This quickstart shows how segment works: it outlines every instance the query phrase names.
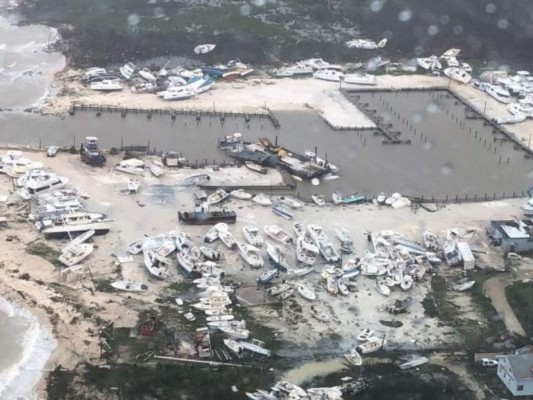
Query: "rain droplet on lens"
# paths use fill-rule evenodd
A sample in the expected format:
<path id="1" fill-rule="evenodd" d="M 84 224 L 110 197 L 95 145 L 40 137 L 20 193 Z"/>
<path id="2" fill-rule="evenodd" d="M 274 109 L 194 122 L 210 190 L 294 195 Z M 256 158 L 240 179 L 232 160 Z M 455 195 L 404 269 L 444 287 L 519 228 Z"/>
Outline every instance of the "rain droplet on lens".
<path id="1" fill-rule="evenodd" d="M 453 31 L 455 35 L 462 35 L 464 31 L 463 27 L 460 25 L 456 25 L 455 27 L 454 25 Z"/>
<path id="2" fill-rule="evenodd" d="M 447 25 L 450 21 L 450 17 L 447 15 L 442 15 L 440 18 L 440 23 L 443 25 Z"/>
<path id="3" fill-rule="evenodd" d="M 436 113 L 439 109 L 438 105 L 435 103 L 429 103 L 427 107 L 427 111 L 430 113 Z"/>
<path id="4" fill-rule="evenodd" d="M 488 14 L 492 14 L 493 13 L 496 11 L 496 5 L 492 3 L 488 3 L 485 8 L 485 10 Z"/>
<path id="5" fill-rule="evenodd" d="M 498 28 L 503 29 L 507 29 L 509 27 L 509 23 L 508 20 L 504 19 L 500 19 L 497 24 Z"/>
<path id="6" fill-rule="evenodd" d="M 133 26 L 138 25 L 140 21 L 140 19 L 139 15 L 134 13 L 135 14 L 132 14 L 127 17 L 127 21 L 128 25 Z"/>
<path id="7" fill-rule="evenodd" d="M 262 7 L 266 5 L 266 0 L 253 0 L 252 2 L 254 6 L 258 7 Z"/>
<path id="8" fill-rule="evenodd" d="M 154 16 L 157 18 L 163 18 L 165 15 L 164 9 L 161 7 L 156 7 L 154 10 Z"/>
<path id="9" fill-rule="evenodd" d="M 417 124 L 421 122 L 422 120 L 423 119 L 421 114 L 417 113 L 414 113 L 411 119 L 413 123 Z"/>
<path id="10" fill-rule="evenodd" d="M 398 20 L 401 22 L 407 22 L 412 19 L 412 14 L 413 14 L 411 10 L 402 10 L 398 15 Z"/>
<path id="11" fill-rule="evenodd" d="M 448 163 L 445 163 L 440 169 L 440 173 L 445 176 L 446 176 L 450 175 L 453 169 L 453 168 L 452 164 Z"/>
<path id="12" fill-rule="evenodd" d="M 424 150 L 431 150 L 433 146 L 433 144 L 431 142 L 427 141 L 428 142 L 424 142 L 423 146 Z"/>
<path id="13" fill-rule="evenodd" d="M 382 1 L 378 0 L 374 0 L 370 5 L 370 9 L 374 12 L 380 12 L 383 6 Z"/>
<path id="14" fill-rule="evenodd" d="M 251 6 L 247 4 L 240 6 L 240 11 L 241 15 L 245 16 L 249 16 L 251 12 Z"/>
<path id="15" fill-rule="evenodd" d="M 435 36 L 439 31 L 439 27 L 435 25 L 432 25 L 428 27 L 427 32 L 430 36 Z"/>

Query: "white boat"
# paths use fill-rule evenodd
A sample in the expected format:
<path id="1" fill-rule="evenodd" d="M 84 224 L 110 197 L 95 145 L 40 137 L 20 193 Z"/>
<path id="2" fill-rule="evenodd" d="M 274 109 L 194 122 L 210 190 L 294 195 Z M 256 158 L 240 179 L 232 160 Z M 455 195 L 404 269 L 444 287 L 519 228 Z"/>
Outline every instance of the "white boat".
<path id="1" fill-rule="evenodd" d="M 138 73 L 142 78 L 150 82 L 155 82 L 157 79 L 155 75 L 147 68 L 144 68 L 140 70 L 139 69 Z"/>
<path id="2" fill-rule="evenodd" d="M 328 322 L 330 321 L 330 317 L 324 312 L 315 308 L 311 307 L 311 315 L 321 322 Z"/>
<path id="3" fill-rule="evenodd" d="M 511 95 L 510 95 L 509 91 L 497 85 L 495 85 L 487 84 L 485 90 L 487 94 L 488 94 L 495 99 L 500 102 L 506 104 L 510 103 L 511 99 Z"/>
<path id="4" fill-rule="evenodd" d="M 133 63 L 129 62 L 119 68 L 120 73 L 126 80 L 130 80 L 132 76 L 135 72 L 137 68 L 136 67 Z"/>
<path id="5" fill-rule="evenodd" d="M 221 315 L 214 315 L 206 317 L 206 321 L 208 322 L 221 321 L 229 321 L 234 319 L 234 316 L 230 314 Z"/>
<path id="6" fill-rule="evenodd" d="M 385 47 L 387 42 L 386 38 L 379 42 L 379 44 L 374 41 L 375 40 L 367 39 L 354 39 L 346 42 L 346 46 L 349 48 L 372 50 Z"/>
<path id="7" fill-rule="evenodd" d="M 340 82 L 344 76 L 345 75 L 341 72 L 337 70 L 327 69 L 323 69 L 317 71 L 313 73 L 313 77 L 316 79 L 329 81 L 336 82 Z"/>
<path id="8" fill-rule="evenodd" d="M 337 284 L 338 290 L 341 294 L 345 296 L 349 294 L 348 286 L 343 278 L 339 278 L 338 280 L 337 278 Z"/>
<path id="9" fill-rule="evenodd" d="M 249 169 L 255 172 L 262 174 L 267 174 L 268 170 L 264 167 L 251 161 L 245 161 L 245 166 Z"/>
<path id="10" fill-rule="evenodd" d="M 340 242 L 345 245 L 351 245 L 353 242 L 350 236 L 350 232 L 346 229 L 341 227 L 336 227 L 335 230 L 336 235 Z"/>
<path id="11" fill-rule="evenodd" d="M 309 66 L 300 65 L 298 62 L 297 64 L 290 66 L 281 68 L 276 71 L 276 76 L 279 77 L 287 77 L 307 75 L 311 75 L 313 72 L 313 68 Z"/>
<path id="12" fill-rule="evenodd" d="M 356 349 L 351 349 L 350 351 L 344 354 L 344 357 L 352 364 L 356 366 L 358 366 L 362 365 L 362 358 L 361 356 Z"/>
<path id="13" fill-rule="evenodd" d="M 287 381 L 278 381 L 273 388 L 276 390 L 282 392 L 287 395 L 290 399 L 295 400 L 301 397 L 305 398 L 307 395 L 306 391 L 300 387 Z"/>
<path id="14" fill-rule="evenodd" d="M 272 269 L 270 270 L 264 271 L 259 277 L 258 279 L 259 283 L 266 283 L 270 281 L 276 277 L 279 273 L 279 270 L 277 269 Z"/>
<path id="15" fill-rule="evenodd" d="M 319 206 L 324 206 L 326 203 L 323 195 L 313 194 L 311 197 L 314 203 Z"/>
<path id="16" fill-rule="evenodd" d="M 429 359 L 425 357 L 419 357 L 409 361 L 401 364 L 398 366 L 402 369 L 407 369 L 416 367 L 424 364 L 430 361 L 429 360 Z"/>
<path id="17" fill-rule="evenodd" d="M 241 354 L 242 350 L 242 347 L 239 342 L 232 339 L 223 339 L 223 342 L 226 347 L 233 352 L 238 355 Z"/>
<path id="18" fill-rule="evenodd" d="M 35 222 L 36 228 L 41 231 L 44 235 L 49 237 L 58 236 L 76 235 L 87 231 L 94 230 L 98 234 L 107 233 L 111 227 L 111 221 L 105 219 L 105 215 L 100 213 L 74 212 L 66 214 L 62 214 L 39 220 Z"/>
<path id="19" fill-rule="evenodd" d="M 302 61 L 298 64 L 304 67 L 310 67 L 315 70 L 323 70 L 327 69 L 332 70 L 341 70 L 342 66 L 329 63 L 320 58 L 316 58 L 314 59 L 310 59 Z"/>
<path id="20" fill-rule="evenodd" d="M 438 248 L 438 239 L 436 235 L 430 231 L 427 230 L 423 232 L 423 242 L 425 247 L 430 251 L 436 251 Z"/>
<path id="21" fill-rule="evenodd" d="M 460 54 L 461 50 L 456 48 L 451 48 L 444 52 L 440 57 L 440 58 L 445 60 L 453 57 L 457 57 Z"/>
<path id="22" fill-rule="evenodd" d="M 316 300 L 316 295 L 311 289 L 306 286 L 302 284 L 296 284 L 295 287 L 297 292 L 304 298 L 308 300 L 312 301 Z"/>
<path id="23" fill-rule="evenodd" d="M 293 288 L 292 287 L 290 284 L 288 284 L 285 283 L 269 288 L 267 292 L 272 296 L 276 296 Z"/>
<path id="24" fill-rule="evenodd" d="M 235 240 L 233 237 L 232 233 L 228 231 L 221 231 L 223 232 L 219 232 L 219 239 L 225 244 L 228 249 L 235 249 L 237 245 Z"/>
<path id="25" fill-rule="evenodd" d="M 202 189 L 198 187 L 197 186 L 194 190 L 194 197 L 202 202 L 203 202 L 207 199 L 207 195 L 205 191 Z"/>
<path id="26" fill-rule="evenodd" d="M 248 245 L 243 242 L 237 242 L 237 246 L 241 256 L 252 268 L 261 268 L 263 265 L 263 258 L 261 257 L 260 250 L 252 245 Z"/>
<path id="27" fill-rule="evenodd" d="M 225 200 L 229 195 L 224 189 L 218 188 L 215 192 L 208 196 L 207 200 L 206 201 L 208 205 L 212 205 L 217 204 Z"/>
<path id="28" fill-rule="evenodd" d="M 204 246 L 200 246 L 199 250 L 203 257 L 208 260 L 213 261 L 217 261 L 221 258 L 221 253 L 217 250 L 210 247 Z"/>
<path id="29" fill-rule="evenodd" d="M 455 240 L 447 240 L 443 245 L 443 254 L 446 261 L 448 265 L 453 266 L 458 265 L 462 260 L 461 254 L 460 253 L 457 247 L 457 244 Z"/>
<path id="30" fill-rule="evenodd" d="M 272 205 L 272 203 L 270 199 L 264 194 L 263 193 L 259 193 L 252 198 L 252 202 L 253 201 L 258 204 L 264 206 L 268 206 Z"/>
<path id="31" fill-rule="evenodd" d="M 166 279 L 170 276 L 170 272 L 168 268 L 169 264 L 169 261 L 158 257 L 155 254 L 152 250 L 146 250 L 143 252 L 144 256 L 144 263 L 150 274 L 155 277 L 159 279 Z"/>
<path id="32" fill-rule="evenodd" d="M 94 249 L 94 244 L 81 243 L 80 244 L 67 246 L 67 247 L 58 258 L 59 261 L 68 267 L 71 267 L 78 264 L 82 261 L 92 253 Z"/>
<path id="33" fill-rule="evenodd" d="M 343 204 L 343 194 L 337 191 L 332 193 L 332 200 L 335 205 L 338 205 Z"/>
<path id="34" fill-rule="evenodd" d="M 279 246 L 274 246 L 267 242 L 266 248 L 267 254 L 272 262 L 276 268 L 286 272 L 289 268 L 287 250 Z"/>
<path id="35" fill-rule="evenodd" d="M 472 79 L 471 75 L 467 73 L 467 72 L 460 68 L 452 67 L 448 67 L 450 68 L 447 68 L 443 71 L 446 76 L 461 83 L 467 84 Z"/>
<path id="36" fill-rule="evenodd" d="M 195 315 L 191 312 L 187 312 L 189 313 L 184 314 L 184 316 L 187 320 L 192 322 L 193 321 L 197 320 L 196 319 Z"/>
<path id="37" fill-rule="evenodd" d="M 130 194 L 134 194 L 138 192 L 140 185 L 140 184 L 139 180 L 135 179 L 130 179 L 127 186 L 127 189 Z"/>
<path id="38" fill-rule="evenodd" d="M 340 261 L 340 257 L 336 251 L 333 247 L 332 243 L 327 238 L 323 238 L 316 241 L 316 244 L 319 249 L 320 253 L 327 262 L 336 264 Z"/>
<path id="39" fill-rule="evenodd" d="M 364 73 L 354 73 L 352 74 L 346 74 L 344 77 L 343 82 L 347 84 L 372 85 L 376 85 L 377 83 L 377 79 L 375 75 L 368 74 Z"/>
<path id="40" fill-rule="evenodd" d="M 146 291 L 148 290 L 148 286 L 142 282 L 138 282 L 130 280 L 126 280 L 124 281 L 118 281 L 111 283 L 111 286 L 115 288 L 115 289 L 127 291 Z"/>
<path id="41" fill-rule="evenodd" d="M 248 193 L 243 189 L 238 189 L 230 192 L 230 195 L 235 198 L 242 200 L 250 200 L 252 197 L 253 196 L 249 193 Z"/>
<path id="42" fill-rule="evenodd" d="M 197 91 L 190 89 L 192 88 L 184 87 L 180 87 L 178 91 L 178 89 L 174 90 L 167 90 L 163 92 L 162 93 L 161 91 L 163 100 L 167 101 L 184 100 L 194 97 L 197 93 Z"/>
<path id="43" fill-rule="evenodd" d="M 196 46 L 194 49 L 194 53 L 199 55 L 208 53 L 214 50 L 216 46 L 216 44 L 203 44 Z"/>
<path id="44" fill-rule="evenodd" d="M 426 70 L 432 70 L 430 71 L 438 70 L 442 69 L 442 66 L 440 62 L 438 57 L 434 55 L 432 55 L 432 56 L 424 58 L 418 58 L 416 59 L 418 66 Z"/>
<path id="45" fill-rule="evenodd" d="M 156 177 L 160 177 L 164 172 L 164 166 L 161 162 L 157 161 L 154 161 L 150 164 L 149 168 L 150 172 Z"/>
<path id="46" fill-rule="evenodd" d="M 265 343 L 259 340 L 255 339 L 251 339 L 251 341 L 250 342 L 242 341 L 240 343 L 243 349 L 268 357 L 270 357 L 272 353 L 270 350 L 264 348 Z"/>
<path id="47" fill-rule="evenodd" d="M 222 332 L 233 338 L 240 339 L 246 339 L 248 338 L 250 334 L 249 330 L 233 326 L 227 326 L 225 327 L 221 327 L 220 330 Z"/>
<path id="48" fill-rule="evenodd" d="M 376 282 L 376 288 L 379 293 L 385 296 L 389 296 L 391 294 L 391 290 L 390 289 L 385 283 L 381 282 Z"/>
<path id="49" fill-rule="evenodd" d="M 266 235 L 274 240 L 279 243 L 285 244 L 292 243 L 292 239 L 290 235 L 281 228 L 280 226 L 276 225 L 266 225 L 263 229 Z"/>
<path id="50" fill-rule="evenodd" d="M 256 226 L 252 225 L 245 225 L 243 228 L 243 235 L 247 242 L 251 245 L 257 247 L 262 247 L 264 243 L 264 240 L 260 233 L 259 229 Z"/>
<path id="51" fill-rule="evenodd" d="M 296 222 L 291 226 L 293 226 L 293 230 L 297 238 L 298 237 L 305 235 L 305 229 L 301 223 Z"/>
<path id="52" fill-rule="evenodd" d="M 405 291 L 410 290 L 413 285 L 414 280 L 413 279 L 410 275 L 404 275 L 400 283 L 400 286 L 403 291 Z"/>
<path id="53" fill-rule="evenodd" d="M 288 269 L 287 272 L 287 276 L 294 277 L 299 277 L 304 276 L 314 271 L 314 267 L 312 265 L 306 264 L 307 265 L 302 265 L 298 268 L 294 269 Z"/>
<path id="54" fill-rule="evenodd" d="M 134 255 L 138 254 L 143 251 L 143 244 L 146 239 L 146 237 L 142 237 L 138 239 L 137 239 L 129 244 L 128 244 L 127 248 L 127 252 Z"/>
<path id="55" fill-rule="evenodd" d="M 54 174 L 50 174 L 47 176 L 43 177 L 40 179 L 35 178 L 27 181 L 26 185 L 18 190 L 17 194 L 18 193 L 21 198 L 25 200 L 29 200 L 37 196 L 54 191 L 63 187 L 69 182 L 69 179 L 65 177 L 59 177 Z"/>
<path id="56" fill-rule="evenodd" d="M 42 169 L 38 168 L 39 169 L 32 169 L 20 176 L 15 180 L 16 185 L 19 187 L 24 187 L 29 181 L 36 180 L 42 180 L 49 179 L 50 176 L 55 175 Z"/>
<path id="57" fill-rule="evenodd" d="M 43 168 L 43 163 L 39 162 L 35 162 L 29 159 L 22 157 L 22 152 L 14 150 L 10 150 L 4 155 L 0 159 L 0 173 L 5 173 L 11 177 L 17 178 L 33 169 L 39 169 Z"/>
<path id="58" fill-rule="evenodd" d="M 323 388 L 308 388 L 308 392 L 312 398 L 317 399 L 338 400 L 342 400 L 343 394 L 339 387 L 325 387 Z"/>
<path id="59" fill-rule="evenodd" d="M 219 238 L 219 233 L 228 231 L 229 227 L 226 223 L 217 223 L 217 224 L 210 228 L 206 234 L 204 236 L 203 241 L 207 243 L 211 243 L 213 242 Z"/>
<path id="60" fill-rule="evenodd" d="M 289 207 L 293 209 L 298 209 L 302 207 L 302 203 L 300 202 L 299 201 L 287 196 L 282 196 L 278 199 L 280 203 Z"/>
<path id="61" fill-rule="evenodd" d="M 334 295 L 335 295 L 338 293 L 338 289 L 337 278 L 333 276 L 329 276 L 327 279 L 326 283 L 326 287 L 329 294 Z"/>
<path id="62" fill-rule="evenodd" d="M 475 283 L 475 281 L 473 280 L 471 281 L 467 281 L 463 283 L 456 286 L 455 289 L 455 290 L 460 291 L 465 291 L 473 287 Z"/>
<path id="63" fill-rule="evenodd" d="M 298 261 L 304 264 L 311 266 L 315 264 L 316 260 L 316 253 L 308 250 L 308 246 L 306 246 L 306 237 L 302 235 L 297 238 L 296 243 L 296 257 Z M 308 239 L 311 245 L 311 246 L 317 247 Z"/>
<path id="64" fill-rule="evenodd" d="M 120 163 L 116 165 L 115 169 L 122 172 L 134 175 L 138 175 L 143 174 L 145 165 L 144 161 L 138 159 L 132 158 L 133 159 L 124 160 L 120 162 Z"/>
<path id="65" fill-rule="evenodd" d="M 374 337 L 374 331 L 368 328 L 366 328 L 361 331 L 357 337 L 357 340 L 361 342 L 365 342 L 369 340 L 370 338 Z"/>
<path id="66" fill-rule="evenodd" d="M 375 337 L 370 337 L 366 342 L 361 344 L 356 347 L 357 351 L 361 354 L 366 354 L 380 350 L 383 346 L 384 339 Z"/>
<path id="67" fill-rule="evenodd" d="M 288 220 L 292 219 L 294 217 L 292 213 L 284 207 L 281 205 L 277 204 L 272 207 L 272 211 L 276 214 Z"/>
<path id="68" fill-rule="evenodd" d="M 210 181 L 210 176 L 206 174 L 197 174 L 186 177 L 180 184 L 180 186 L 196 186 L 201 185 Z"/>
<path id="69" fill-rule="evenodd" d="M 98 91 L 104 91 L 108 92 L 115 91 L 120 91 L 124 89 L 124 86 L 121 84 L 119 79 L 107 79 L 100 81 L 96 82 L 92 82 L 89 86 L 91 90 Z"/>

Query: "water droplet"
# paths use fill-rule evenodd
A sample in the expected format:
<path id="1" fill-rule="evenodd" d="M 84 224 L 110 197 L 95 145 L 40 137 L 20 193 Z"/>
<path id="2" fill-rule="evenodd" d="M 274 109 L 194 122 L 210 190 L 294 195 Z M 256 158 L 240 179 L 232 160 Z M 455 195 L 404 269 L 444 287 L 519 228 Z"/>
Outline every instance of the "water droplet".
<path id="1" fill-rule="evenodd" d="M 266 0 L 253 0 L 252 2 L 254 6 L 258 7 L 262 7 L 266 5 Z"/>
<path id="2" fill-rule="evenodd" d="M 428 141 L 423 144 L 424 151 L 425 150 L 431 150 L 433 146 L 434 145 L 430 142 Z"/>
<path id="3" fill-rule="evenodd" d="M 245 16 L 249 16 L 251 12 L 251 6 L 247 4 L 240 6 L 240 11 L 241 15 Z"/>
<path id="4" fill-rule="evenodd" d="M 439 108 L 437 104 L 435 103 L 429 103 L 427 107 L 427 111 L 430 113 L 435 113 L 439 111 Z"/>
<path id="5" fill-rule="evenodd" d="M 383 7 L 383 3 L 379 0 L 374 0 L 370 5 L 370 9 L 375 12 L 377 12 L 381 11 L 382 7 Z"/>
<path id="6" fill-rule="evenodd" d="M 443 25 L 447 25 L 450 21 L 450 17 L 447 15 L 442 15 L 440 18 L 440 23 Z"/>
<path id="7" fill-rule="evenodd" d="M 456 25 L 455 27 L 454 25 L 453 31 L 455 35 L 462 35 L 464 31 L 463 27 L 460 25 Z"/>
<path id="8" fill-rule="evenodd" d="M 156 7 L 154 10 L 154 16 L 157 18 L 163 18 L 165 15 L 164 9 L 161 7 Z"/>
<path id="9" fill-rule="evenodd" d="M 435 25 L 432 25 L 428 27 L 427 32 L 430 36 L 435 36 L 439 31 L 439 27 Z"/>
<path id="10" fill-rule="evenodd" d="M 497 24 L 498 28 L 503 29 L 507 29 L 509 27 L 509 23 L 508 20 L 504 19 L 500 19 Z"/>
<path id="11" fill-rule="evenodd" d="M 128 25 L 133 26 L 138 25 L 140 21 L 140 16 L 137 14 L 132 14 L 128 16 L 127 21 Z"/>
<path id="12" fill-rule="evenodd" d="M 417 113 L 414 113 L 411 119 L 414 124 L 417 124 L 421 122 L 423 118 L 421 114 Z"/>
<path id="13" fill-rule="evenodd" d="M 411 10 L 402 10 L 398 15 L 398 20 L 401 22 L 407 22 L 410 20 L 411 20 L 413 14 Z"/>
<path id="14" fill-rule="evenodd" d="M 485 11 L 490 14 L 494 13 L 495 12 L 497 8 L 495 4 L 491 3 L 488 3 L 485 8 Z"/>
<path id="15" fill-rule="evenodd" d="M 446 163 L 441 167 L 440 172 L 442 175 L 446 176 L 450 175 L 453 169 L 453 168 L 452 164 L 448 163 Z"/>

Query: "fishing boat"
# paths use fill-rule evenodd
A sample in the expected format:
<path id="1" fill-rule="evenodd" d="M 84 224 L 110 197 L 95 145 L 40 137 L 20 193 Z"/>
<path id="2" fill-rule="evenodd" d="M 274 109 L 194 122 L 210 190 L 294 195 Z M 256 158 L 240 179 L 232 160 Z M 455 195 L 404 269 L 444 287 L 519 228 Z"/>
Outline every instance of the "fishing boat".
<path id="1" fill-rule="evenodd" d="M 221 231 L 223 232 L 219 232 L 219 239 L 225 244 L 228 249 L 232 250 L 237 248 L 237 244 L 231 232 L 227 231 Z"/>
<path id="2" fill-rule="evenodd" d="M 385 296 L 389 296 L 391 294 L 391 290 L 390 289 L 385 283 L 381 282 L 376 282 L 376 290 L 381 294 Z"/>
<path id="3" fill-rule="evenodd" d="M 267 174 L 268 170 L 264 167 L 251 161 L 245 161 L 245 166 L 249 169 L 255 172 L 262 174 Z"/>
<path id="4" fill-rule="evenodd" d="M 276 214 L 288 220 L 292 219 L 293 218 L 293 214 L 284 207 L 281 205 L 277 204 L 272 207 L 272 211 Z"/>
<path id="5" fill-rule="evenodd" d="M 362 365 L 362 358 L 361 356 L 356 349 L 351 349 L 350 351 L 344 354 L 344 357 L 353 365 L 358 366 Z"/>
<path id="6" fill-rule="evenodd" d="M 290 235 L 281 228 L 280 226 L 276 225 L 266 225 L 263 229 L 266 235 L 272 239 L 279 243 L 286 244 L 292 243 L 292 239 Z"/>
<path id="7" fill-rule="evenodd" d="M 416 367 L 424 364 L 430 361 L 429 360 L 429 359 L 425 357 L 419 357 L 410 361 L 400 364 L 399 367 L 404 370 L 407 369 Z"/>
<path id="8" fill-rule="evenodd" d="M 216 46 L 216 44 L 200 44 L 202 45 L 197 45 L 194 49 L 194 53 L 198 55 L 208 53 L 214 50 Z"/>
<path id="9" fill-rule="evenodd" d="M 278 200 L 279 200 L 280 203 L 289 207 L 293 209 L 298 209 L 302 207 L 302 203 L 290 197 L 284 196 L 280 196 Z"/>
<path id="10" fill-rule="evenodd" d="M 293 288 L 290 284 L 283 283 L 283 284 L 278 285 L 271 288 L 269 288 L 267 292 L 272 296 L 276 296 L 287 291 L 288 291 Z"/>
<path id="11" fill-rule="evenodd" d="M 365 342 L 369 340 L 370 338 L 374 337 L 374 331 L 368 328 L 366 328 L 362 330 L 357 337 L 357 340 L 361 342 Z"/>
<path id="12" fill-rule="evenodd" d="M 148 290 L 148 286 L 142 282 L 138 282 L 130 280 L 125 280 L 127 281 L 118 281 L 111 283 L 112 287 L 118 290 L 131 291 L 139 291 L 143 292 Z"/>
<path id="13" fill-rule="evenodd" d="M 324 206 L 326 203 L 324 197 L 325 196 L 314 194 L 311 197 L 314 203 L 319 206 Z"/>
<path id="14" fill-rule="evenodd" d="M 329 294 L 334 295 L 335 295 L 338 293 L 338 289 L 337 278 L 333 276 L 329 276 L 327 279 L 326 283 L 326 287 Z"/>
<path id="15" fill-rule="evenodd" d="M 362 203 L 362 202 L 366 201 L 366 197 L 363 195 L 355 193 L 342 199 L 342 203 L 347 204 L 353 204 Z"/>
<path id="16" fill-rule="evenodd" d="M 473 280 L 471 281 L 467 281 L 456 286 L 455 289 L 457 291 L 465 291 L 471 288 L 475 285 L 475 281 Z"/>
<path id="17" fill-rule="evenodd" d="M 272 205 L 272 203 L 270 199 L 264 194 L 263 193 L 259 193 L 252 198 L 252 202 L 253 201 L 258 204 L 264 206 L 268 206 Z"/>
<path id="18" fill-rule="evenodd" d="M 361 354 L 366 354 L 380 350 L 383 346 L 384 339 L 375 337 L 370 337 L 366 342 L 361 344 L 356 347 L 356 350 Z"/>
<path id="19" fill-rule="evenodd" d="M 470 74 L 469 74 L 461 68 L 454 67 L 450 67 L 443 70 L 444 74 L 451 79 L 455 80 L 461 83 L 467 84 L 472 78 Z"/>
<path id="20" fill-rule="evenodd" d="M 281 247 L 272 245 L 269 243 L 267 243 L 266 248 L 267 254 L 274 265 L 278 269 L 285 272 L 289 269 L 287 251 Z"/>
<path id="21" fill-rule="evenodd" d="M 217 204 L 223 201 L 228 198 L 229 194 L 223 189 L 219 188 L 215 192 L 208 196 L 206 201 L 208 205 L 212 205 Z"/>
<path id="22" fill-rule="evenodd" d="M 119 79 L 106 79 L 99 81 L 90 83 L 89 87 L 91 90 L 98 91 L 110 92 L 115 91 L 120 91 L 124 89 L 124 86 L 121 84 Z"/>
<path id="23" fill-rule="evenodd" d="M 293 226 L 293 230 L 296 236 L 297 237 L 304 236 L 305 234 L 305 229 L 301 223 L 296 222 L 291 226 Z"/>
<path id="24" fill-rule="evenodd" d="M 252 225 L 245 225 L 243 228 L 243 235 L 247 242 L 251 245 L 257 247 L 262 247 L 264 243 L 264 240 L 260 233 L 259 229 L 256 226 Z"/>
<path id="25" fill-rule="evenodd" d="M 65 186 L 69 181 L 69 179 L 65 177 L 60 177 L 54 174 L 48 174 L 39 178 L 35 177 L 27 180 L 25 186 L 19 189 L 17 192 L 21 198 L 25 200 L 29 200 L 37 196 L 47 193 L 52 192 Z"/>
<path id="26" fill-rule="evenodd" d="M 160 177 L 164 172 L 164 166 L 161 162 L 157 161 L 152 161 L 152 162 L 149 167 L 150 172 L 156 177 Z"/>
<path id="27" fill-rule="evenodd" d="M 313 73 L 313 77 L 316 79 L 329 81 L 336 82 L 340 82 L 344 76 L 345 75 L 341 72 L 337 70 L 329 69 L 323 69 L 317 71 Z"/>
<path id="28" fill-rule="evenodd" d="M 332 193 L 332 200 L 335 205 L 339 205 L 343 203 L 343 198 L 342 193 L 341 193 L 337 191 Z"/>
<path id="29" fill-rule="evenodd" d="M 377 80 L 375 75 L 368 74 L 364 73 L 356 73 L 352 74 L 346 74 L 344 77 L 344 83 L 350 84 L 367 85 L 375 85 L 377 84 Z"/>
<path id="30" fill-rule="evenodd" d="M 305 299 L 312 301 L 316 300 L 316 295 L 311 289 L 306 286 L 302 284 L 296 284 L 295 287 L 297 292 Z"/>
<path id="31" fill-rule="evenodd" d="M 220 210 L 209 211 L 207 205 L 203 205 L 205 206 L 196 207 L 194 211 L 190 212 L 178 212 L 178 220 L 186 224 L 199 225 L 207 225 L 219 222 L 230 223 L 235 223 L 237 218 L 237 214 L 233 211 L 228 210 L 224 209 Z"/>
<path id="32" fill-rule="evenodd" d="M 272 269 L 270 270 L 265 271 L 259 276 L 258 281 L 260 283 L 267 283 L 271 281 L 273 279 L 279 274 L 279 270 L 277 269 Z"/>
<path id="33" fill-rule="evenodd" d="M 261 268 L 263 265 L 263 259 L 260 254 L 260 250 L 252 245 L 248 245 L 242 242 L 237 242 L 237 246 L 240 254 L 243 259 L 253 268 Z"/>
<path id="34" fill-rule="evenodd" d="M 230 195 L 235 198 L 242 200 L 250 200 L 252 197 L 253 196 L 249 193 L 248 193 L 243 189 L 238 189 L 230 192 Z"/>
<path id="35" fill-rule="evenodd" d="M 430 231 L 425 230 L 423 233 L 423 242 L 425 247 L 430 251 L 436 251 L 438 248 L 438 240 L 437 236 Z"/>

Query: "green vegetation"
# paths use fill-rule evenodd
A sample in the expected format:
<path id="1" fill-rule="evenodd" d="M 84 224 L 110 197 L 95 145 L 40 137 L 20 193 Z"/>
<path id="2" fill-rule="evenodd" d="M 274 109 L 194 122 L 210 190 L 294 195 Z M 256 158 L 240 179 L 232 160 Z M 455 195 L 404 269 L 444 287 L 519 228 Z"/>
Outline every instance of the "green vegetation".
<path id="1" fill-rule="evenodd" d="M 520 323 L 528 336 L 533 336 L 533 282 L 516 282 L 504 288 L 507 299 Z"/>
<path id="2" fill-rule="evenodd" d="M 96 290 L 102 292 L 114 292 L 117 290 L 112 286 L 111 285 L 111 280 L 107 279 L 102 279 L 98 280 L 95 280 L 94 285 L 95 283 Z"/>
<path id="3" fill-rule="evenodd" d="M 60 252 L 52 248 L 45 243 L 41 241 L 37 241 L 32 243 L 27 246 L 26 251 L 29 254 L 38 256 L 46 260 L 56 267 L 62 266 L 58 259 Z"/>

